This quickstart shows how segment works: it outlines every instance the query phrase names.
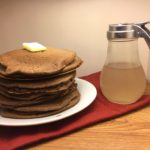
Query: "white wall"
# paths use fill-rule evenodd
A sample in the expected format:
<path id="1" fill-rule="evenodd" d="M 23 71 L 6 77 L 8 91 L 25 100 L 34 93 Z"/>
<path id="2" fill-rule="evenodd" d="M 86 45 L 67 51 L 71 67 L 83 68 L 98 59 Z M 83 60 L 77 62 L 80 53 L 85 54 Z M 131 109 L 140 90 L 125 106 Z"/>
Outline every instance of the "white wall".
<path id="1" fill-rule="evenodd" d="M 107 44 L 106 33 L 109 24 L 113 23 L 136 22 L 150 20 L 149 13 L 150 15 L 150 0 L 0 0 L 0 52 L 2 52 L 22 47 L 22 42 L 36 41 L 41 43 L 48 47 L 54 47 L 67 48 L 76 51 L 80 57 L 81 56 L 84 61 L 84 63 L 79 70 L 79 75 L 84 75 L 98 71 L 102 68 L 106 56 L 107 48 Z M 140 40 L 139 43 L 141 60 L 146 73 L 147 72 L 148 52 L 148 48 L 145 43 L 144 40 Z"/>

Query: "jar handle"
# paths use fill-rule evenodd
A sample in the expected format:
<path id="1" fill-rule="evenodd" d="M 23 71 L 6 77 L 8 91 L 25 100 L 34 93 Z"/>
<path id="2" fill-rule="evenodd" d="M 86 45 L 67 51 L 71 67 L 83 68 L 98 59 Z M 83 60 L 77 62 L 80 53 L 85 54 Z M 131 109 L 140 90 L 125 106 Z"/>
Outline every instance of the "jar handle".
<path id="1" fill-rule="evenodd" d="M 143 37 L 145 40 L 150 50 L 150 31 L 145 25 L 150 23 L 150 21 L 145 21 L 147 22 L 138 23 L 134 24 L 133 27 L 136 31 L 138 36 L 139 37 Z"/>

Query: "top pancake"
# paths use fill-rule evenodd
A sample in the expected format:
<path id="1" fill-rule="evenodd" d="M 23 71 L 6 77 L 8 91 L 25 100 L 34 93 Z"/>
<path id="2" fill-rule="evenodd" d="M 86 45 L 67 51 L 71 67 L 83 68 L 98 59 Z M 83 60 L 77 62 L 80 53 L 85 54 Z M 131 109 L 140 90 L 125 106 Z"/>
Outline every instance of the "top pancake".
<path id="1" fill-rule="evenodd" d="M 33 53 L 23 49 L 15 50 L 5 53 L 0 56 L 0 74 L 2 74 L 4 76 L 20 76 L 18 77 L 26 75 L 29 76 L 39 76 L 51 75 L 59 72 L 68 65 L 72 63 L 74 60 L 76 55 L 75 52 L 63 49 L 49 48 L 46 51 L 36 52 Z"/>
<path id="2" fill-rule="evenodd" d="M 40 81 L 38 80 L 45 79 L 43 80 L 47 79 L 61 76 L 67 74 L 68 74 L 75 71 L 75 69 L 79 67 L 82 63 L 82 60 L 77 56 L 75 56 L 74 60 L 60 71 L 59 72 L 54 74 L 41 76 L 37 76 L 32 74 L 32 77 L 31 75 L 23 74 L 25 75 L 21 74 L 21 76 L 19 76 L 16 74 L 14 74 L 10 76 L 5 76 L 1 74 L 0 75 L 0 81 L 1 79 L 3 80 L 7 80 L 8 82 L 15 81 L 15 82 L 20 81 L 18 82 L 26 81 L 30 80 L 32 83 L 33 79 L 34 81 L 36 80 Z"/>

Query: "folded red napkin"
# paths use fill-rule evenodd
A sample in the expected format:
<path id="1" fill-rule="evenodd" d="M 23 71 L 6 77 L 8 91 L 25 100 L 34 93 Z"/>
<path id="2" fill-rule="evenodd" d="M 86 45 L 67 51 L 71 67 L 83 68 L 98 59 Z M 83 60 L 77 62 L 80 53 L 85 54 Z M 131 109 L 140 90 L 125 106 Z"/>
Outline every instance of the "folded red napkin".
<path id="1" fill-rule="evenodd" d="M 99 83 L 99 78 L 100 74 L 99 73 L 95 73 L 88 76 L 82 78 L 94 84 L 97 90 L 97 96 L 95 100 L 89 107 L 77 114 L 73 116 L 60 121 L 45 124 L 41 125 L 24 127 L 8 127 L 0 126 L 0 150 L 9 150 L 14 149 L 30 144 L 44 140 L 50 140 L 54 138 L 54 137 L 58 137 L 84 127 L 100 122 L 120 116 L 124 114 L 126 114 L 134 110 L 136 110 L 150 103 L 150 96 L 146 95 L 142 97 L 139 101 L 133 104 L 127 105 L 120 105 L 111 103 L 106 100 L 102 94 L 100 90 Z"/>

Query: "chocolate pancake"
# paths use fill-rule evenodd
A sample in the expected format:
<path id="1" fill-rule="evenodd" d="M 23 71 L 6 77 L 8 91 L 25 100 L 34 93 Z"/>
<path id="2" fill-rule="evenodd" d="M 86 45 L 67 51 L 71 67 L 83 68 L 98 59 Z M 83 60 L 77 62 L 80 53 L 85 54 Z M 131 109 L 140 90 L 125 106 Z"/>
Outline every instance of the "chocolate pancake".
<path id="1" fill-rule="evenodd" d="M 8 93 L 6 92 L 8 91 L 4 91 L 0 89 L 0 95 L 1 95 L 7 98 L 8 99 L 10 99 L 20 101 L 31 101 L 39 98 L 45 96 L 47 96 L 52 95 L 50 96 L 55 97 L 56 94 L 56 96 L 58 95 L 62 95 L 62 94 L 67 92 L 68 91 L 74 86 L 75 86 L 77 85 L 73 82 L 71 83 L 70 81 L 67 86 L 68 86 L 66 90 L 58 91 L 53 93 L 46 91 L 48 92 L 43 91 L 43 92 L 32 93 L 24 94 L 20 93 L 22 94 Z"/>
<path id="2" fill-rule="evenodd" d="M 8 108 L 13 108 L 21 106 L 26 106 L 31 104 L 35 104 L 47 101 L 47 99 L 49 100 L 57 98 L 59 95 L 48 95 L 42 96 L 30 101 L 29 100 L 25 101 L 27 100 L 20 100 L 22 101 L 11 99 L 13 98 L 8 98 L 4 96 L 0 95 L 0 103 L 1 107 Z"/>
<path id="3" fill-rule="evenodd" d="M 0 85 L 0 90 L 1 90 L 6 93 L 6 92 L 10 95 L 21 96 L 22 94 L 22 96 L 26 94 L 35 94 L 40 93 L 38 94 L 42 93 L 57 94 L 66 90 L 74 83 L 74 79 L 72 82 L 72 80 L 64 84 L 62 84 L 52 87 L 37 89 L 32 89 L 28 90 L 30 89 L 15 88 L 9 88 L 1 87 Z"/>
<path id="4" fill-rule="evenodd" d="M 77 56 L 76 56 L 73 62 L 72 62 L 63 69 L 60 73 L 60 74 L 63 73 L 73 70 L 74 70 L 79 67 L 82 63 L 82 60 Z"/>
<path id="5" fill-rule="evenodd" d="M 48 48 L 46 51 L 32 52 L 22 49 L 16 50 L 0 55 L 0 115 L 5 117 L 16 118 L 32 118 L 43 117 L 55 114 L 63 111 L 75 105 L 80 99 L 80 95 L 77 88 L 77 84 L 75 82 L 76 70 L 82 63 L 82 61 L 74 52 L 64 49 Z"/>
<path id="6" fill-rule="evenodd" d="M 62 75 L 58 77 L 49 78 L 36 80 L 26 81 L 22 81 L 24 80 L 20 81 L 10 80 L 2 78 L 0 78 L 0 86 L 10 88 L 19 88 L 32 89 L 45 88 L 55 86 L 62 84 L 64 84 L 74 79 L 76 74 L 76 71 L 72 72 L 70 72 L 66 74 Z"/>
<path id="7" fill-rule="evenodd" d="M 32 105 L 32 104 L 27 106 L 19 107 L 15 107 L 13 110 L 24 112 L 42 112 L 51 111 L 58 110 L 64 107 L 74 98 L 78 95 L 78 91 L 76 89 L 74 90 L 68 94 L 63 97 L 60 97 L 56 99 L 52 100 L 49 101 L 47 98 L 47 101 L 43 103 L 39 103 Z"/>
<path id="8" fill-rule="evenodd" d="M 51 75 L 59 72 L 73 61 L 75 57 L 75 53 L 71 51 L 63 49 L 49 48 L 45 51 L 38 52 L 36 53 L 30 52 L 26 50 L 23 49 L 15 50 L 5 53 L 0 56 L 0 73 L 5 76 L 16 77 L 21 77 L 25 75 L 28 76 L 35 77 L 39 76 L 39 77 L 47 75 Z"/>
<path id="9" fill-rule="evenodd" d="M 22 100 L 15 99 L 11 97 L 8 98 L 8 97 L 1 95 L 0 96 L 0 103 L 1 107 L 8 108 L 13 108 L 21 106 L 26 106 L 30 105 L 39 104 L 44 102 L 49 101 L 49 102 L 54 100 L 60 97 L 62 97 L 68 94 L 71 94 L 69 93 L 76 89 L 76 86 L 73 85 L 73 86 L 69 88 L 69 89 L 64 92 L 62 92 L 59 94 L 51 95 L 53 94 L 46 94 L 35 98 L 31 100 L 26 99 Z"/>
<path id="10" fill-rule="evenodd" d="M 74 60 L 62 70 L 58 73 L 54 74 L 41 77 L 37 76 L 35 76 L 32 78 L 31 76 L 23 75 L 19 78 L 19 75 L 18 77 L 14 77 L 13 75 L 12 79 L 10 76 L 5 76 L 1 74 L 0 73 L 0 78 L 2 81 L 2 83 L 6 81 L 10 81 L 11 82 L 15 81 L 17 82 L 21 82 L 32 81 L 30 82 L 35 81 L 35 83 L 37 79 L 37 81 L 40 80 L 44 80 L 57 77 L 68 74 L 76 71 L 74 70 L 79 67 L 82 63 L 82 61 L 77 55 Z"/>
<path id="11" fill-rule="evenodd" d="M 64 107 L 58 110 L 53 111 L 49 111 L 42 113 L 44 112 L 36 113 L 29 113 L 17 111 L 7 109 L 3 110 L 0 111 L 0 115 L 7 118 L 23 119 L 28 119 L 37 118 L 44 117 L 56 114 L 66 110 L 72 107 L 78 103 L 80 99 L 80 95 L 78 93 L 78 96 L 74 98 Z"/>

